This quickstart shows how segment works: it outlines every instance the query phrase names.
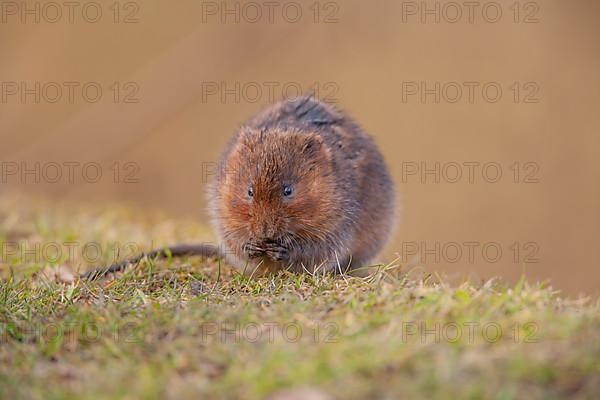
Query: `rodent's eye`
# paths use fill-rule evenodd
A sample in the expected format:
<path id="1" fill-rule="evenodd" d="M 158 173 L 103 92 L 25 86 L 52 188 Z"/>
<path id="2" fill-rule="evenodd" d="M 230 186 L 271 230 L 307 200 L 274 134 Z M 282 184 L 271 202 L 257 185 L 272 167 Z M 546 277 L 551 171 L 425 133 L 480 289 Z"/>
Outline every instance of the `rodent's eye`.
<path id="1" fill-rule="evenodd" d="M 249 187 L 247 191 L 247 193 L 248 197 L 252 198 L 254 195 L 254 191 L 252 187 Z"/>
<path id="2" fill-rule="evenodd" d="M 284 185 L 283 188 L 283 196 L 285 197 L 289 197 L 293 192 L 293 190 L 291 186 L 289 185 Z"/>

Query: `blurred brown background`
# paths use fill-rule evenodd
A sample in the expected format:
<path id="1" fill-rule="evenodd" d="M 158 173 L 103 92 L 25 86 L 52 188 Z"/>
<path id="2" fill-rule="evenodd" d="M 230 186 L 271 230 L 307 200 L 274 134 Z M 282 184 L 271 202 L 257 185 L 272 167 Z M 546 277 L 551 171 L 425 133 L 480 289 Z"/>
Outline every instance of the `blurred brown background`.
<path id="1" fill-rule="evenodd" d="M 0 107 L 0 158 L 3 168 L 1 190 L 43 194 L 64 202 L 125 203 L 151 209 L 162 209 L 177 217 L 205 220 L 202 163 L 214 162 L 235 128 L 271 100 L 313 90 L 348 111 L 377 141 L 388 160 L 402 200 L 398 231 L 381 259 L 390 261 L 399 253 L 407 265 L 422 265 L 425 270 L 459 277 L 467 274 L 482 278 L 500 276 L 515 281 L 523 271 L 532 279 L 550 280 L 555 287 L 570 293 L 597 293 L 600 281 L 598 239 L 600 231 L 599 145 L 600 63 L 600 3 L 592 0 L 521 2 L 476 2 L 472 16 L 464 5 L 459 16 L 454 3 L 382 1 L 275 2 L 272 15 L 264 1 L 249 7 L 238 2 L 165 1 L 136 2 L 76 3 L 71 17 L 65 6 L 60 17 L 51 2 L 2 2 L 0 77 L 3 86 Z M 498 162 L 503 176 L 494 184 L 483 178 L 481 165 Z M 402 175 L 415 166 L 433 169 L 440 162 L 440 182 L 432 175 Z M 407 94 L 423 82 L 432 90 L 439 81 L 439 103 L 433 95 Z M 92 162 L 99 164 L 103 176 L 93 184 L 94 168 L 82 179 L 82 165 Z M 495 82 L 486 94 L 495 98 L 494 86 L 500 86 L 503 95 L 495 102 L 484 100 L 482 86 Z M 21 176 L 23 166 L 32 169 L 40 162 L 40 180 L 33 175 Z M 471 184 L 465 162 L 478 162 Z M 454 162 L 462 166 L 462 179 L 452 184 L 456 171 Z M 62 166 L 62 177 L 55 183 L 49 182 L 56 176 L 55 163 Z M 66 163 L 73 162 L 74 180 L 70 182 Z M 472 103 L 465 82 L 475 82 Z M 462 96 L 455 103 L 456 86 L 462 87 Z M 493 179 L 496 171 L 490 168 L 484 178 Z M 471 261 L 467 242 L 475 242 Z M 97 86 L 103 97 L 93 103 Z M 73 88 L 73 100 L 69 99 L 68 84 Z M 503 253 L 494 263 L 498 247 Z"/>

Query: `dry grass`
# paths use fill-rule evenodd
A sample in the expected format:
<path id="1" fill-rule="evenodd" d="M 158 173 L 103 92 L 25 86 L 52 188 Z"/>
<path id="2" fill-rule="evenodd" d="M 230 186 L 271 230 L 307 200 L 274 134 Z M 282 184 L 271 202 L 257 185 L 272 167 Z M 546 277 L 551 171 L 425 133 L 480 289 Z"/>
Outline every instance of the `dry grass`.
<path id="1" fill-rule="evenodd" d="M 268 278 L 248 279 L 216 261 L 193 258 L 145 262 L 117 276 L 91 282 L 76 279 L 76 270 L 91 267 L 80 251 L 58 260 L 24 258 L 22 252 L 8 256 L 4 247 L 0 293 L 0 397 L 5 398 L 210 398 L 414 398 L 595 398 L 600 387 L 600 302 L 590 299 L 564 299 L 550 287 L 521 280 L 514 288 L 493 281 L 477 284 L 467 282 L 457 287 L 387 265 L 368 278 L 280 274 Z M 122 209 L 101 210 L 53 207 L 20 198 L 2 197 L 0 201 L 0 239 L 5 243 L 42 244 L 71 242 L 102 244 L 102 263 L 114 256 L 111 242 L 134 242 L 159 245 L 172 242 L 211 239 L 205 227 L 176 223 L 160 216 L 151 218 Z"/>

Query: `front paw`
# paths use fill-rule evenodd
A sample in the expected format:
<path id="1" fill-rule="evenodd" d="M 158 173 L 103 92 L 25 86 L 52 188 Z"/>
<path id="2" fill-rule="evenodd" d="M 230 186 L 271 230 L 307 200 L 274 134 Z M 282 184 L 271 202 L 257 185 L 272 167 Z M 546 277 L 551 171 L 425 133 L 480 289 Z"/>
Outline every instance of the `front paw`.
<path id="1" fill-rule="evenodd" d="M 276 261 L 284 261 L 289 259 L 289 253 L 287 249 L 285 247 L 281 246 L 275 246 L 266 250 L 266 254 L 271 260 Z"/>
<path id="2" fill-rule="evenodd" d="M 249 257 L 247 258 L 253 259 L 260 258 L 265 256 L 265 249 L 257 244 L 253 243 L 246 243 L 243 247 L 242 249 L 244 253 Z"/>
<path id="3" fill-rule="evenodd" d="M 286 261 L 289 257 L 289 253 L 288 249 L 281 245 L 275 242 L 266 242 L 258 243 L 248 242 L 243 246 L 243 250 L 247 255 L 249 259 L 261 258 L 266 257 L 274 261 Z"/>

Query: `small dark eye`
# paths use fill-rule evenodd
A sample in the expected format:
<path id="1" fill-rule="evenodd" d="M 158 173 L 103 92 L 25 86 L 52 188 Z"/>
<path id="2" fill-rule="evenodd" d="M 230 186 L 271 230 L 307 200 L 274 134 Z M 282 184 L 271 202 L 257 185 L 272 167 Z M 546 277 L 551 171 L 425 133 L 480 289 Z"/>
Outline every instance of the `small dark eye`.
<path id="1" fill-rule="evenodd" d="M 293 192 L 293 190 L 291 186 L 289 185 L 284 185 L 283 188 L 283 196 L 286 197 L 290 196 Z"/>
<path id="2" fill-rule="evenodd" d="M 248 197 L 253 197 L 254 195 L 254 191 L 252 187 L 249 187 L 247 193 Z"/>

